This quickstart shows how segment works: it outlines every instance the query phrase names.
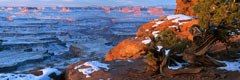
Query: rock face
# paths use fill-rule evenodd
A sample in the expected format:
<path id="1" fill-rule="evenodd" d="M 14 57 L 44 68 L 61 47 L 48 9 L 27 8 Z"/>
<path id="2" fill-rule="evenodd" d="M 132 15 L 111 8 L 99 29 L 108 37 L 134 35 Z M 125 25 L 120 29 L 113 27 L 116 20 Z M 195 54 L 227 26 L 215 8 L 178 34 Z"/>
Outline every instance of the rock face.
<path id="1" fill-rule="evenodd" d="M 145 54 L 145 53 L 147 50 L 148 45 L 144 44 L 143 40 L 144 40 L 149 37 L 156 36 L 153 34 L 158 34 L 155 32 L 158 32 L 166 30 L 172 30 L 178 35 L 176 36 L 180 38 L 181 39 L 187 38 L 191 40 L 193 38 L 189 31 L 190 27 L 194 24 L 198 24 L 198 20 L 194 19 L 193 17 L 180 14 L 179 15 L 175 15 L 165 16 L 160 18 L 156 20 L 153 20 L 141 26 L 138 30 L 136 36 L 136 38 L 133 38 L 127 39 L 123 41 L 113 48 L 108 52 L 105 58 L 105 61 L 117 60 L 118 59 L 124 60 L 129 59 L 135 59 L 141 57 L 141 55 Z"/>
<path id="2" fill-rule="evenodd" d="M 87 61 L 82 61 L 69 66 L 66 70 L 66 75 L 65 73 L 66 80 L 102 80 L 100 79 L 105 80 L 123 80 L 132 78 L 135 79 L 141 79 L 139 78 L 135 78 L 129 75 L 129 73 L 134 73 L 138 74 L 139 73 L 144 72 L 144 68 L 146 65 L 142 60 L 138 59 L 137 60 L 129 61 L 119 61 L 103 62 L 110 65 L 108 67 L 111 69 L 107 70 L 102 70 L 102 69 L 92 73 L 92 74 L 89 75 L 92 76 L 87 78 L 86 75 L 85 75 L 77 70 L 78 69 L 73 69 L 76 67 L 81 64 L 85 63 Z"/>
<path id="3" fill-rule="evenodd" d="M 105 60 L 108 61 L 119 59 L 135 59 L 141 57 L 142 54 L 144 54 L 147 47 L 146 45 L 142 43 L 142 40 L 144 40 L 144 38 L 132 38 L 124 40 L 123 41 L 108 52 L 106 57 Z"/>
<path id="4" fill-rule="evenodd" d="M 176 7 L 175 14 L 183 14 L 192 16 L 196 16 L 196 14 L 195 14 L 193 9 L 194 5 L 196 5 L 198 1 L 199 0 L 176 0 L 177 6 Z"/>
<path id="5" fill-rule="evenodd" d="M 153 35 L 153 31 L 158 31 L 171 30 L 175 31 L 175 32 L 179 38 L 187 38 L 191 40 L 192 40 L 192 36 L 189 31 L 190 27 L 194 24 L 198 24 L 198 20 L 193 18 L 192 17 L 180 14 L 178 15 L 174 15 L 162 17 L 157 20 L 153 20 L 141 26 L 138 30 L 136 36 L 139 37 L 148 37 Z"/>
<path id="6" fill-rule="evenodd" d="M 205 71 L 201 71 L 200 73 L 194 74 L 180 74 L 182 73 L 186 73 L 185 69 L 179 70 L 181 71 L 176 71 L 172 70 L 164 69 L 167 74 L 165 77 L 157 76 L 152 76 L 150 73 L 146 72 L 145 73 L 145 68 L 147 65 L 140 59 L 135 59 L 137 60 L 127 61 L 119 61 L 103 62 L 110 65 L 108 66 L 110 69 L 108 71 L 102 70 L 97 71 L 90 74 L 91 77 L 86 78 L 86 75 L 85 75 L 77 70 L 78 69 L 73 69 L 77 66 L 84 63 L 86 61 L 79 62 L 69 66 L 66 70 L 65 79 L 66 80 L 239 80 L 240 78 L 238 75 L 240 74 L 240 72 L 236 71 L 229 72 L 229 71 L 220 70 L 208 67 L 205 68 Z M 193 71 L 197 70 L 193 68 Z M 59 79 L 62 80 L 64 79 Z"/>

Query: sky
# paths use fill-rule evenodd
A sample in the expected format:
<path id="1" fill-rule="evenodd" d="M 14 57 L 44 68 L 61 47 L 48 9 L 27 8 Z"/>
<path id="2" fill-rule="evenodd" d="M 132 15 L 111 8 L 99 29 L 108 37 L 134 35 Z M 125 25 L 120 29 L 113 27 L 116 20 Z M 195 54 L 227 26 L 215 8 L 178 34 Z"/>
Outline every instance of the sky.
<path id="1" fill-rule="evenodd" d="M 152 6 L 169 5 L 174 5 L 176 4 L 175 0 L 0 0 L 0 6 L 61 6 L 70 7 L 87 6 Z"/>

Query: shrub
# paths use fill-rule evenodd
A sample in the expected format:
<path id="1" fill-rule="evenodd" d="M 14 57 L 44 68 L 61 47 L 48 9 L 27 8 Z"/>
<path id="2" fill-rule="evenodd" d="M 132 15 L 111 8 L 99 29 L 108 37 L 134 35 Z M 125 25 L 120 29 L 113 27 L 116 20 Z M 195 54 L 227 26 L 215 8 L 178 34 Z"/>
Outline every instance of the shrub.
<path id="1" fill-rule="evenodd" d="M 201 0 L 201 3 L 199 0 L 199 4 L 197 4 L 194 8 L 195 14 L 196 12 L 199 17 L 199 25 L 203 31 L 214 31 L 214 33 L 219 36 L 215 36 L 218 37 L 219 41 L 226 43 L 230 46 L 234 44 L 230 42 L 229 39 L 230 38 L 240 34 L 240 6 L 239 1 L 233 0 Z M 206 34 L 212 33 L 210 32 L 206 32 Z"/>

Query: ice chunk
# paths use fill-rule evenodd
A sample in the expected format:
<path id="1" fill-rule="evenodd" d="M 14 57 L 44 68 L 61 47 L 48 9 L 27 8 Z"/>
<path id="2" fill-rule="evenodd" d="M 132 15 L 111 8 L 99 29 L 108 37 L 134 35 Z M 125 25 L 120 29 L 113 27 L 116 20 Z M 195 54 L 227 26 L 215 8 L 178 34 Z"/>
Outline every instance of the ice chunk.
<path id="1" fill-rule="evenodd" d="M 171 15 L 167 16 L 167 18 L 168 20 L 175 19 L 171 22 L 176 22 L 177 23 L 181 20 L 188 20 L 193 19 L 193 17 L 184 15 L 182 14 L 178 14 L 176 15 Z"/>
<path id="2" fill-rule="evenodd" d="M 159 35 L 157 34 L 161 31 L 153 31 L 152 33 L 155 38 Z"/>
<path id="3" fill-rule="evenodd" d="M 149 37 L 141 42 L 144 44 L 148 44 L 152 41 L 151 40 Z"/>
<path id="4" fill-rule="evenodd" d="M 225 65 L 227 66 L 222 67 L 218 67 L 218 69 L 223 69 L 229 71 L 240 71 L 240 60 L 239 60 L 235 62 L 223 61 L 219 61 L 219 62 L 227 64 Z"/>
<path id="5" fill-rule="evenodd" d="M 100 70 L 100 68 L 103 68 L 108 70 L 110 68 L 108 66 L 109 64 L 100 63 L 99 61 L 88 61 L 90 62 L 86 62 L 83 64 L 77 66 L 73 69 L 78 69 L 79 72 L 82 72 L 85 76 L 86 74 L 86 78 L 92 77 L 90 75 L 90 74 L 96 71 Z M 81 68 L 83 66 L 90 66 L 90 68 L 79 69 L 77 68 Z"/>

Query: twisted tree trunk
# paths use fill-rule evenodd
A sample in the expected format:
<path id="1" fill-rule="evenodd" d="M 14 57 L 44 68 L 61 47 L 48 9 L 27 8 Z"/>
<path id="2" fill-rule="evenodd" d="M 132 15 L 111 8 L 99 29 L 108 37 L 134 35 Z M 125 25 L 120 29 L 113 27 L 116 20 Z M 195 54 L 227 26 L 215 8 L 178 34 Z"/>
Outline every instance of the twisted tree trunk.
<path id="1" fill-rule="evenodd" d="M 208 32 L 204 32 L 204 34 L 201 33 L 203 32 L 197 32 L 195 31 L 200 31 L 197 25 L 193 25 L 191 28 L 190 32 L 191 32 L 193 36 L 194 34 L 194 41 L 190 47 L 191 48 L 186 49 L 183 54 L 183 59 L 193 65 L 202 66 L 223 66 L 225 65 L 221 63 L 216 61 L 216 60 L 212 58 L 206 54 L 215 42 L 218 41 L 218 37 L 213 33 L 214 34 L 209 34 Z M 197 38 L 197 37 L 201 37 L 202 38 Z"/>

